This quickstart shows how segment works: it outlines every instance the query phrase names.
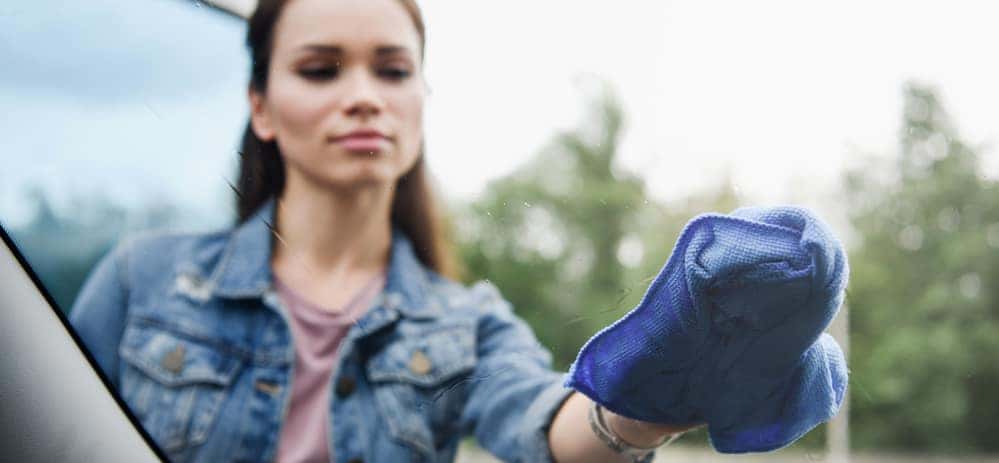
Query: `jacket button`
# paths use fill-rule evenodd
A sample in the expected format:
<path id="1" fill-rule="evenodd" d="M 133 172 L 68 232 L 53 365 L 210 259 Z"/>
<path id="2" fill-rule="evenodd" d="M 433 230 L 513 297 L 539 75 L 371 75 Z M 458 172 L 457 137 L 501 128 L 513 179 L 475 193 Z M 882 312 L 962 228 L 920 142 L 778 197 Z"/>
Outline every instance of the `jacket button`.
<path id="1" fill-rule="evenodd" d="M 355 390 L 356 384 L 355 380 L 349 376 L 344 376 L 339 379 L 336 385 L 335 392 L 340 397 L 344 397 L 348 396 Z"/>
<path id="2" fill-rule="evenodd" d="M 432 365 L 428 357 L 421 351 L 417 350 L 412 355 L 409 365 L 409 369 L 415 374 L 420 375 L 424 375 L 430 372 L 432 368 Z"/>
<path id="3" fill-rule="evenodd" d="M 161 366 L 165 369 L 174 374 L 178 374 L 182 371 L 184 366 L 185 353 L 184 344 L 178 344 L 174 349 L 166 353 L 161 359 Z"/>

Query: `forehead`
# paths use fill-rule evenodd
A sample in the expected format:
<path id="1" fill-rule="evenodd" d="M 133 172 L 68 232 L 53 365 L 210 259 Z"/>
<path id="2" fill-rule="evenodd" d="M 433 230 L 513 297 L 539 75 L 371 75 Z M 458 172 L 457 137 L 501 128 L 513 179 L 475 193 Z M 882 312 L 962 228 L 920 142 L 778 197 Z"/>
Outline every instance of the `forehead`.
<path id="1" fill-rule="evenodd" d="M 282 12 L 275 29 L 274 52 L 293 50 L 304 46 L 317 44 L 341 46 L 345 49 L 365 49 L 384 46 L 399 46 L 409 49 L 416 55 L 419 50 L 419 36 L 411 16 L 398 0 L 294 0 L 289 2 Z"/>

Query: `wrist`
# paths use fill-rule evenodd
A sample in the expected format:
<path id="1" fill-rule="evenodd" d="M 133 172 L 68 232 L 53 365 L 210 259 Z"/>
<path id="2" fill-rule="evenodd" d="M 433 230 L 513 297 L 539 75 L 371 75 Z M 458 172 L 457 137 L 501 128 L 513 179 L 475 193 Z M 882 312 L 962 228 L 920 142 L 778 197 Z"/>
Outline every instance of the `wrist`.
<path id="1" fill-rule="evenodd" d="M 646 422 L 625 417 L 604 409 L 603 413 L 607 424 L 620 438 L 632 446 L 641 447 L 649 447 L 654 446 L 675 435 L 680 434 L 696 426 L 677 426 Z"/>

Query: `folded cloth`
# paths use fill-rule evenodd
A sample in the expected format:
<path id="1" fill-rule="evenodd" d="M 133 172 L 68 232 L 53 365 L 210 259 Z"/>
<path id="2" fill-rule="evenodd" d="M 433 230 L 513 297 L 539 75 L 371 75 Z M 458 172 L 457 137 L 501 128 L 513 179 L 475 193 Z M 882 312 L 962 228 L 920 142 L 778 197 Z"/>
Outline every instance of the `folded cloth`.
<path id="1" fill-rule="evenodd" d="M 574 388 L 615 413 L 638 420 L 675 425 L 707 424 L 711 443 L 717 451 L 725 453 L 763 452 L 787 446 L 838 412 L 847 387 L 847 370 L 843 353 L 835 341 L 823 332 L 842 305 L 849 269 L 843 248 L 825 225 L 806 209 L 794 207 L 740 208 L 729 215 L 707 214 L 696 217 L 684 228 L 671 256 L 636 308 L 592 337 L 582 348 L 567 377 L 566 386 Z"/>

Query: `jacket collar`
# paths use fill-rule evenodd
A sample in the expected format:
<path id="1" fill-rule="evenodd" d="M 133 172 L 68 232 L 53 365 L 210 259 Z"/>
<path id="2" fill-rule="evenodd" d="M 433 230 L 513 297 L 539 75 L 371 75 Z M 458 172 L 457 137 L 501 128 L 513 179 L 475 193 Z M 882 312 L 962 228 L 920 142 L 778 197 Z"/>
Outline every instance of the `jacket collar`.
<path id="1" fill-rule="evenodd" d="M 272 290 L 273 280 L 270 263 L 272 252 L 275 206 L 274 199 L 267 201 L 253 216 L 234 229 L 226 245 L 221 258 L 212 275 L 214 294 L 219 297 L 236 299 L 247 298 L 263 298 Z M 415 255 L 411 242 L 399 228 L 393 227 L 389 266 L 384 290 L 377 304 L 411 317 L 434 317 L 441 312 L 440 304 L 430 296 L 431 284 L 430 270 L 426 269 Z"/>

